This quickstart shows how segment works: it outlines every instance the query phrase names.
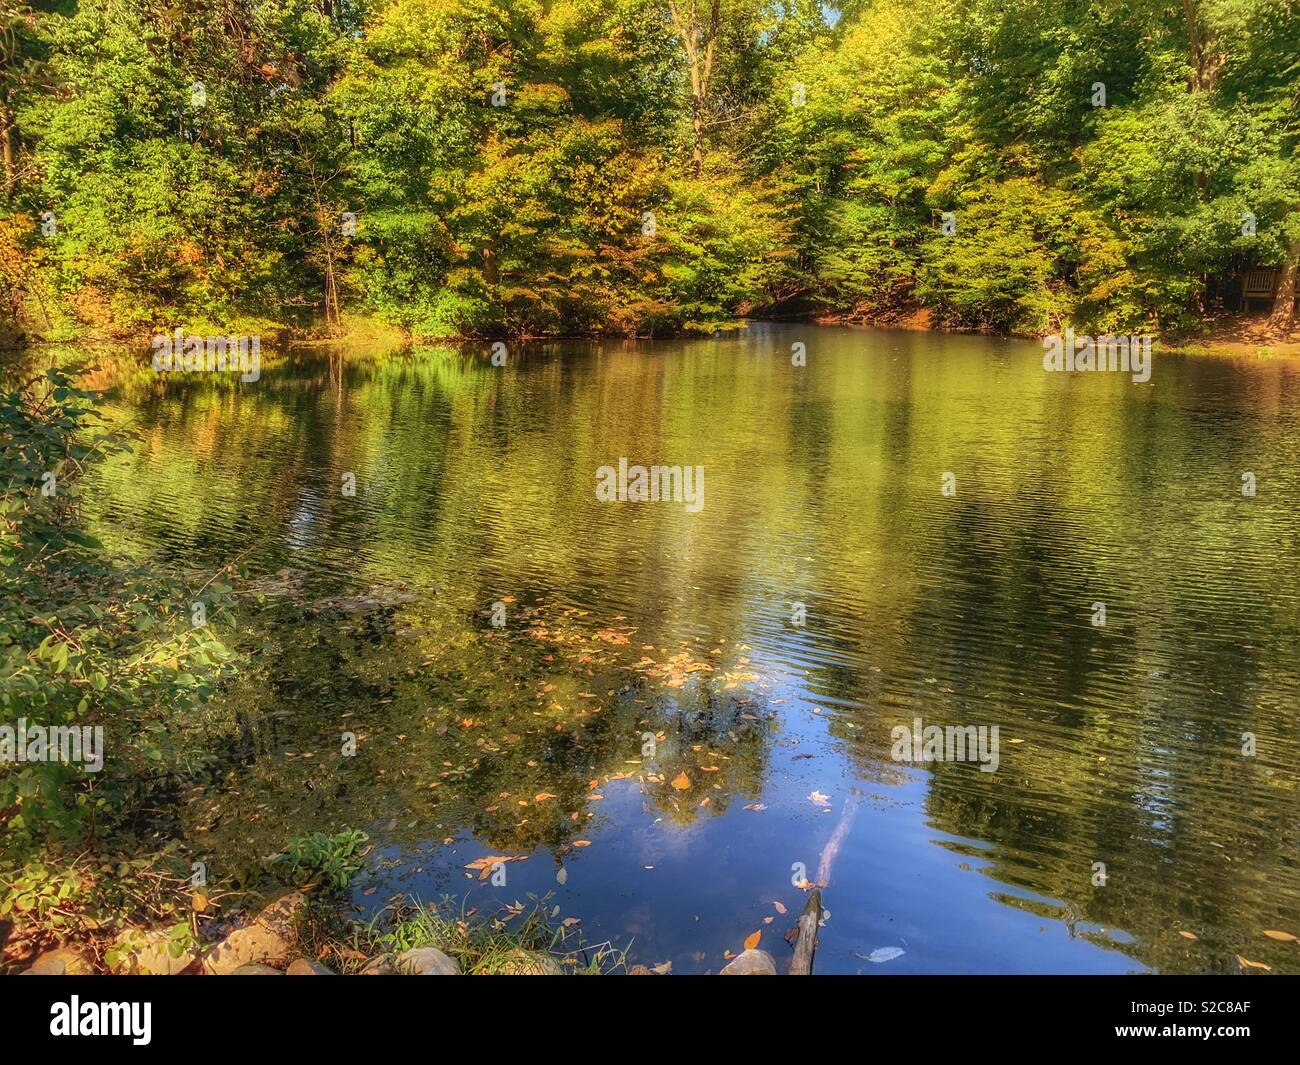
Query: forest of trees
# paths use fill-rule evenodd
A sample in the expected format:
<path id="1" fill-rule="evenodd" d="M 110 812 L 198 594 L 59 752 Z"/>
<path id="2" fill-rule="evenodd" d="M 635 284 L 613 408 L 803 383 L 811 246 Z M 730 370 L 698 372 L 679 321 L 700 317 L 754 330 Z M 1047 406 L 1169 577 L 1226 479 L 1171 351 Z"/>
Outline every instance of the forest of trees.
<path id="1" fill-rule="evenodd" d="M 655 335 L 716 328 L 740 315 L 814 315 L 887 322 L 925 311 L 937 325 L 1033 334 L 1072 324 L 1101 330 L 1194 329 L 1244 268 L 1281 270 L 1274 325 L 1289 329 L 1300 240 L 1300 16 L 1293 0 L 851 0 L 836 8 L 810 0 L 72 0 L 32 4 L 0 0 L 0 142 L 0 312 L 10 334 L 132 333 L 179 324 L 210 323 L 219 329 L 337 324 L 343 315 L 373 316 L 422 336 Z"/>

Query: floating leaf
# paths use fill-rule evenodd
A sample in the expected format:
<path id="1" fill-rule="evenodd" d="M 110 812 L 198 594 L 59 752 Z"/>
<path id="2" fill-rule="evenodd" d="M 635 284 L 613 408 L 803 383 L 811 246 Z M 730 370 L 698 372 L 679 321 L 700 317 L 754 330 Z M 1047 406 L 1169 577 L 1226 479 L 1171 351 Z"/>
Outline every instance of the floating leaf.
<path id="1" fill-rule="evenodd" d="M 756 948 L 761 940 L 762 932 L 760 930 L 754 932 L 744 940 L 744 950 L 751 950 Z"/>
<path id="2" fill-rule="evenodd" d="M 671 786 L 678 790 L 684 790 L 689 789 L 691 785 L 691 781 L 688 775 L 683 771 L 671 781 Z"/>
<path id="3" fill-rule="evenodd" d="M 1276 930 L 1264 930 L 1263 934 L 1268 937 L 1277 940 L 1285 942 L 1298 942 L 1297 937 L 1289 933 Z"/>
<path id="4" fill-rule="evenodd" d="M 875 949 L 867 956 L 866 960 L 875 963 L 884 963 L 895 959 L 903 955 L 905 952 L 902 948 L 894 947 L 888 947 Z"/>
<path id="5" fill-rule="evenodd" d="M 489 855 L 466 864 L 465 868 L 479 870 L 479 880 L 487 879 L 496 865 L 504 863 L 525 860 L 527 855 L 509 856 L 495 856 Z"/>

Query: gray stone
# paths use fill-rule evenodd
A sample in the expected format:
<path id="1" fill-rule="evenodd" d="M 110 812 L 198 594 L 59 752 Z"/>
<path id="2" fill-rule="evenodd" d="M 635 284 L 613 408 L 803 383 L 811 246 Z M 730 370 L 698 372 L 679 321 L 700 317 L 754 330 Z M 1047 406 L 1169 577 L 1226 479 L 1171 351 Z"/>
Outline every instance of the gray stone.
<path id="1" fill-rule="evenodd" d="M 304 958 L 297 958 L 286 971 L 286 975 L 336 975 L 332 970 L 320 963 Z"/>
<path id="2" fill-rule="evenodd" d="M 42 953 L 22 975 L 87 975 L 93 972 L 92 964 L 76 951 L 68 948 L 60 948 Z"/>
<path id="3" fill-rule="evenodd" d="M 232 971 L 229 975 L 285 975 L 281 971 L 265 964 L 255 963 L 249 963 L 240 966 Z"/>
<path id="4" fill-rule="evenodd" d="M 722 969 L 720 975 L 777 975 L 775 962 L 771 955 L 765 951 L 757 949 L 750 949 L 743 952 Z"/>
<path id="5" fill-rule="evenodd" d="M 461 969 L 458 962 L 436 948 L 430 947 L 423 947 L 408 950 L 397 956 L 394 963 L 397 971 L 404 975 L 461 975 Z"/>

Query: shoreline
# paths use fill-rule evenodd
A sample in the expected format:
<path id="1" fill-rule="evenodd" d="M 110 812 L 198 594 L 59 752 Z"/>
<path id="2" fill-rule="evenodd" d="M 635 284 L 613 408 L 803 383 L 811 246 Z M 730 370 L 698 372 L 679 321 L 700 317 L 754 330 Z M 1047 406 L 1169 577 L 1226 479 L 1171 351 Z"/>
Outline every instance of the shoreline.
<path id="1" fill-rule="evenodd" d="M 520 344 L 674 340 L 706 337 L 745 329 L 752 323 L 799 324 L 991 337 L 1031 341 L 1040 340 L 1048 334 L 997 333 L 976 329 L 954 328 L 936 324 L 928 310 L 923 308 L 885 320 L 837 314 L 810 314 L 790 316 L 741 317 L 711 333 L 680 333 L 664 337 L 605 334 L 486 336 L 456 334 L 436 336 L 417 334 L 374 317 L 359 316 L 345 319 L 340 329 L 328 332 L 319 327 L 278 326 L 259 334 L 270 348 L 335 348 L 377 343 L 399 351 L 432 344 L 463 346 L 501 341 Z M 1268 333 L 1262 316 L 1251 318 L 1209 319 L 1206 330 L 1154 341 L 1158 352 L 1195 356 L 1266 359 L 1300 357 L 1300 328 L 1293 330 L 1284 340 Z M 128 345 L 146 348 L 157 332 L 132 330 L 127 332 L 89 332 L 62 337 L 22 334 L 18 342 L 2 349 L 7 355 L 71 345 Z M 214 335 L 248 335 L 245 328 L 256 324 L 235 322 L 224 332 L 205 323 L 183 329 L 193 335 L 212 331 Z"/>

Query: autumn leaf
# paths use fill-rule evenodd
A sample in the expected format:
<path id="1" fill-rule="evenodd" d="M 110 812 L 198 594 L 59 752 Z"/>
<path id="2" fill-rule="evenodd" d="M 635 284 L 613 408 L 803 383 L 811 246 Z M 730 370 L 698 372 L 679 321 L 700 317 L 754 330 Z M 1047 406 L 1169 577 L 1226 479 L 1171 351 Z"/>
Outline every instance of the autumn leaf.
<path id="1" fill-rule="evenodd" d="M 586 847 L 591 845 L 591 841 L 583 839 L 581 840 L 575 840 L 572 845 L 575 847 Z"/>
<path id="2" fill-rule="evenodd" d="M 509 856 L 492 856 L 486 856 L 466 864 L 465 868 L 479 870 L 479 879 L 482 880 L 487 878 L 497 864 L 526 860 L 527 855 Z"/>
<path id="3" fill-rule="evenodd" d="M 829 797 L 816 789 L 809 795 L 809 799 L 818 806 L 825 807 L 829 805 Z"/>
<path id="4" fill-rule="evenodd" d="M 1235 956 L 1241 968 L 1258 968 L 1267 971 L 1272 971 L 1270 966 L 1266 964 L 1249 960 L 1240 955 Z"/>
<path id="5" fill-rule="evenodd" d="M 1198 940 L 1198 937 L 1194 933 L 1187 931 L 1180 931 L 1180 935 L 1185 938 L 1191 940 Z"/>
<path id="6" fill-rule="evenodd" d="M 691 785 L 691 781 L 688 775 L 684 771 L 671 781 L 671 786 L 678 790 L 684 790 L 689 789 Z"/>
<path id="7" fill-rule="evenodd" d="M 744 940 L 744 950 L 751 950 L 756 948 L 761 940 L 762 932 L 759 930 L 754 932 Z"/>
<path id="8" fill-rule="evenodd" d="M 1292 934 L 1275 930 L 1264 930 L 1263 934 L 1268 937 L 1277 940 L 1285 942 L 1297 942 L 1297 937 Z"/>
<path id="9" fill-rule="evenodd" d="M 787 908 L 779 901 L 774 900 L 773 904 L 778 913 L 783 915 L 787 913 Z"/>

